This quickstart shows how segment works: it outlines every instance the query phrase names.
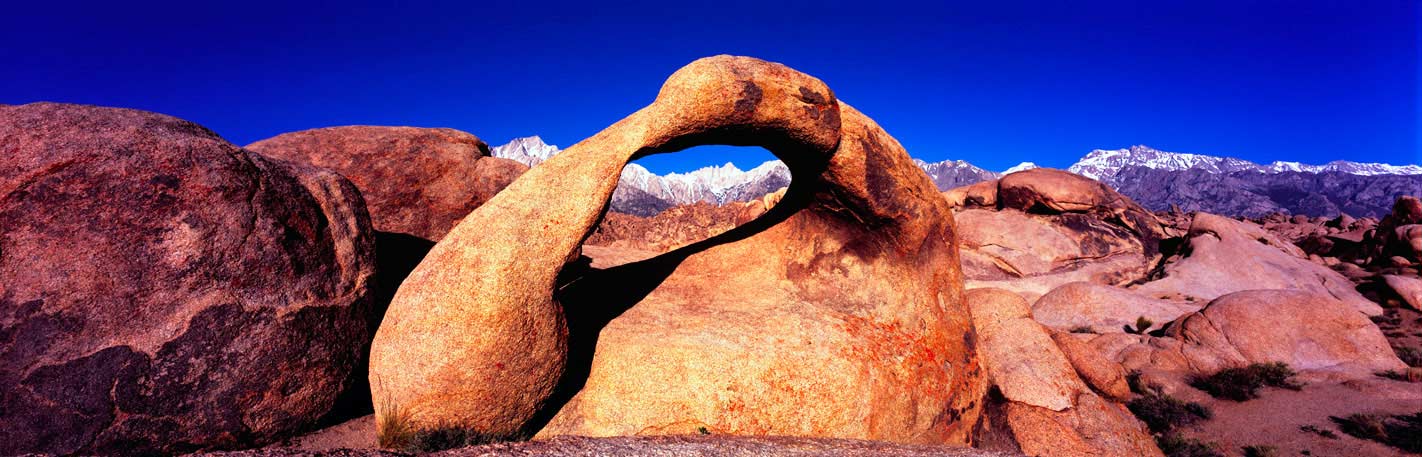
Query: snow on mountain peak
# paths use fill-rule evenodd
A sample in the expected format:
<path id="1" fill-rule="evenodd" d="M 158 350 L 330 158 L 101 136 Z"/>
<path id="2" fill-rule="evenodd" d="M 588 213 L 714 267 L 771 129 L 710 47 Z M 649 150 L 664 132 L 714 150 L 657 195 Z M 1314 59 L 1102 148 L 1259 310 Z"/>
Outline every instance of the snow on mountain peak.
<path id="1" fill-rule="evenodd" d="M 556 155 L 561 150 L 555 145 L 547 145 L 538 135 L 526 137 L 516 138 L 504 145 L 491 148 L 491 156 L 514 160 L 530 167 L 534 166 Z"/>
<path id="2" fill-rule="evenodd" d="M 1361 163 L 1338 160 L 1324 165 L 1313 165 L 1284 161 L 1276 161 L 1267 165 L 1262 165 L 1236 158 L 1160 151 L 1143 145 L 1136 145 L 1126 149 L 1106 150 L 1099 149 L 1091 151 L 1067 170 L 1091 178 L 1109 182 L 1119 171 L 1128 166 L 1140 166 L 1153 169 L 1173 171 L 1199 169 L 1214 173 L 1230 173 L 1240 171 L 1255 171 L 1263 173 L 1304 172 L 1308 173 L 1337 172 L 1367 176 L 1389 174 L 1412 175 L 1422 174 L 1422 166 L 1414 165 L 1397 166 L 1377 163 Z"/>
<path id="3" fill-rule="evenodd" d="M 1005 175 L 1025 170 L 1039 168 L 1039 166 L 1033 162 L 1022 162 L 1017 165 L 1010 168 L 1000 173 L 1001 175 Z"/>

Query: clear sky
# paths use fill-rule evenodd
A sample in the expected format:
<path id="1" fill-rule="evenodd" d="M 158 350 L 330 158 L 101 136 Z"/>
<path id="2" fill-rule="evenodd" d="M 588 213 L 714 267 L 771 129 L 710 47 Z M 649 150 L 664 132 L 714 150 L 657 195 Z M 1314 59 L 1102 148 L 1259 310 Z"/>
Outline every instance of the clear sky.
<path id="1" fill-rule="evenodd" d="M 875 119 L 916 157 L 930 161 L 961 159 L 998 171 L 1025 160 L 1063 168 L 1091 149 L 1146 144 L 1164 150 L 1234 156 L 1250 160 L 1422 162 L 1422 0 L 1074 2 L 995 1 L 900 3 L 885 1 L 666 1 L 642 4 L 506 2 L 316 2 L 93 2 L 23 1 L 6 4 L 0 35 L 0 103 L 15 104 L 43 100 L 130 107 L 165 113 L 204 124 L 238 145 L 309 127 L 355 124 L 450 127 L 474 133 L 494 145 L 534 133 L 565 148 L 650 102 L 666 75 L 697 57 L 726 53 L 775 60 L 823 79 L 843 99 Z M 745 169 L 769 156 L 725 149 L 651 157 L 641 162 L 657 172 L 682 171 L 731 158 Z"/>

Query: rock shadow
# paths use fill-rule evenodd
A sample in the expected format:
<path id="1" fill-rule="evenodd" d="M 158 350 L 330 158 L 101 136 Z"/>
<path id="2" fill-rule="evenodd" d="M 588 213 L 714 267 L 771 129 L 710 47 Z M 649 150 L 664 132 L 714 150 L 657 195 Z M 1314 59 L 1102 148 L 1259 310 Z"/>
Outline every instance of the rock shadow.
<path id="1" fill-rule="evenodd" d="M 602 269 L 591 268 L 586 261 L 575 262 L 566 267 L 559 278 L 567 278 L 554 293 L 554 297 L 562 306 L 568 327 L 568 356 L 566 369 L 553 393 L 540 410 L 524 427 L 524 438 L 531 437 L 547 425 L 584 386 L 588 378 L 601 330 L 614 319 L 640 302 L 668 278 L 686 258 L 713 247 L 746 239 L 786 220 L 791 216 L 808 207 L 823 184 L 810 179 L 805 183 L 792 182 L 781 201 L 761 216 L 727 231 L 649 259 Z M 806 170 L 805 176 L 818 176 L 822 170 Z"/>
<path id="2" fill-rule="evenodd" d="M 377 271 L 367 319 L 368 336 L 373 338 L 398 288 L 413 270 L 433 247 L 436 242 L 408 234 L 391 232 L 375 231 Z M 361 352 L 361 357 L 351 375 L 350 382 L 338 396 L 331 410 L 317 422 L 316 428 L 322 428 L 374 413 L 369 379 L 369 349 L 370 341 L 366 341 Z"/>

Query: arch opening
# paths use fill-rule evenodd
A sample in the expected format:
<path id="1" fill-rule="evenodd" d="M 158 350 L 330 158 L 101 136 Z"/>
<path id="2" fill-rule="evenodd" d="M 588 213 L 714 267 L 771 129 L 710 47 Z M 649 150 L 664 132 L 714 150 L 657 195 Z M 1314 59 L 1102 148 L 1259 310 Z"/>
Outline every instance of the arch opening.
<path id="1" fill-rule="evenodd" d="M 780 159 L 762 147 L 708 145 L 691 147 L 680 151 L 643 156 L 626 165 L 603 218 L 583 245 L 583 254 L 591 259 L 592 267 L 605 268 L 650 258 L 725 232 L 756 218 L 773 208 L 792 182 L 790 171 Z"/>

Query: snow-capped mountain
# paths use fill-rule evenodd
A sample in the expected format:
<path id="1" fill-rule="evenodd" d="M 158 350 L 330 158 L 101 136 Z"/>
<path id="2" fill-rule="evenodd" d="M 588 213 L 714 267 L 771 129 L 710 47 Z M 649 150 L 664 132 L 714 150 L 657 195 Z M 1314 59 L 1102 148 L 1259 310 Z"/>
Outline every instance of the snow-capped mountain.
<path id="1" fill-rule="evenodd" d="M 1211 173 L 1231 173 L 1243 171 L 1255 171 L 1263 173 L 1301 172 L 1309 173 L 1338 172 L 1355 175 L 1369 176 L 1384 175 L 1422 175 L 1422 166 L 1414 165 L 1399 166 L 1375 163 L 1360 163 L 1340 160 L 1321 165 L 1310 165 L 1293 162 L 1278 161 L 1265 165 L 1234 158 L 1196 154 L 1160 151 L 1143 145 L 1137 145 L 1125 149 L 1105 150 L 1099 149 L 1091 151 L 1067 169 L 1072 172 L 1113 184 L 1115 176 L 1126 167 L 1138 166 L 1157 170 L 1174 171 L 1196 169 Z"/>
<path id="2" fill-rule="evenodd" d="M 790 184 L 790 172 L 781 161 L 769 161 L 749 170 L 741 170 L 730 163 L 720 166 L 712 166 L 685 173 L 673 173 L 658 175 L 635 163 L 626 165 L 620 177 L 619 185 L 612 198 L 612 210 L 646 217 L 672 206 L 700 202 L 722 204 L 733 201 L 744 201 L 760 197 Z M 512 159 L 533 167 L 561 151 L 556 146 L 548 145 L 536 136 L 515 139 L 507 144 L 490 149 L 493 156 Z"/>
<path id="3" fill-rule="evenodd" d="M 1174 204 L 1187 210 L 1199 210 L 1234 216 L 1282 212 L 1331 216 L 1343 211 L 1356 216 L 1385 214 L 1397 195 L 1422 195 L 1422 166 L 1334 161 L 1320 166 L 1281 161 L 1263 165 L 1235 158 L 1163 151 L 1140 145 L 1124 149 L 1090 151 L 1067 170 L 1099 180 L 1151 209 L 1161 211 Z M 625 166 L 611 203 L 613 211 L 649 217 L 673 206 L 703 202 L 717 204 L 754 199 L 790 184 L 790 172 L 780 161 L 770 161 L 749 170 L 742 170 L 729 163 L 688 172 L 657 175 L 636 163 Z M 958 159 L 930 163 L 914 160 L 942 191 L 1037 167 L 1033 162 L 1024 162 L 997 174 Z M 534 166 L 557 154 L 560 150 L 535 136 L 516 139 L 508 144 L 492 148 L 492 154 Z"/>
<path id="4" fill-rule="evenodd" d="M 1279 161 L 1264 165 L 1234 158 L 1161 151 L 1144 146 L 1133 146 L 1126 149 L 1092 151 L 1067 170 L 1097 179 L 1152 210 L 1163 210 L 1173 205 L 1188 211 L 1196 210 L 1233 216 L 1258 216 L 1278 212 L 1316 216 L 1334 216 L 1343 212 L 1357 217 L 1386 215 L 1397 196 L 1422 194 L 1422 167 L 1415 165 L 1394 165 L 1335 161 L 1321 166 Z"/>
<path id="5" fill-rule="evenodd" d="M 790 171 L 781 161 L 768 161 L 750 170 L 742 171 L 730 162 L 720 166 L 705 167 L 688 173 L 670 173 L 666 175 L 657 175 L 638 164 L 628 164 L 622 173 L 620 185 L 628 185 L 665 200 L 680 204 L 699 202 L 722 204 L 733 201 L 743 201 L 759 197 L 788 185 L 790 181 Z"/>
<path id="6" fill-rule="evenodd" d="M 557 146 L 545 144 L 539 136 L 532 136 L 528 137 L 517 138 L 504 145 L 491 148 L 491 156 L 510 159 L 531 167 L 548 159 L 560 151 Z"/>
<path id="7" fill-rule="evenodd" d="M 1000 175 L 1005 175 L 1017 172 L 1032 169 L 1039 168 L 1039 166 L 1033 162 L 1021 162 L 1019 164 L 1001 172 Z"/>
<path id="8" fill-rule="evenodd" d="M 914 163 L 924 170 L 930 177 L 939 190 L 945 190 L 976 183 L 982 181 L 996 179 L 1000 176 L 996 173 L 975 166 L 965 161 L 959 160 L 949 160 L 933 163 L 928 163 L 914 158 Z"/>

